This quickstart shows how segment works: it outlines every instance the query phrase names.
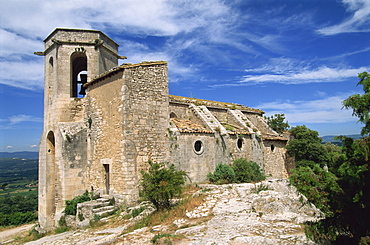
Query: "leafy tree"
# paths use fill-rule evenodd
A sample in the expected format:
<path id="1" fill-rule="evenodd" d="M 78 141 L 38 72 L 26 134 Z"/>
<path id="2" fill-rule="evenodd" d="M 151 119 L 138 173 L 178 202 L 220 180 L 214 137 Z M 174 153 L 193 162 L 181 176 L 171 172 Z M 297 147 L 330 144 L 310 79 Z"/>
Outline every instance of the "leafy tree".
<path id="1" fill-rule="evenodd" d="M 323 169 L 318 164 L 314 164 L 312 167 L 308 166 L 302 166 L 298 168 L 292 170 L 293 174 L 289 178 L 291 183 L 295 185 L 298 191 L 300 192 L 311 202 L 318 208 L 328 217 L 333 216 L 334 212 L 333 210 L 337 210 L 339 203 L 338 202 L 343 191 L 342 190 L 336 181 L 338 179 L 335 175 L 330 172 Z"/>
<path id="2" fill-rule="evenodd" d="M 330 142 L 326 142 L 324 145 L 328 154 L 327 155 L 328 164 L 327 164 L 329 169 L 332 173 L 336 174 L 337 171 L 339 167 L 344 160 L 343 151 L 342 152 L 342 147 L 334 144 Z"/>
<path id="3" fill-rule="evenodd" d="M 169 209 L 171 206 L 171 199 L 172 199 L 181 195 L 183 191 L 183 186 L 185 183 L 187 175 L 185 171 L 178 171 L 173 164 L 168 168 L 166 168 L 164 163 L 154 163 L 150 161 L 149 162 L 150 167 L 148 171 L 141 171 L 142 177 L 142 181 L 141 183 L 142 189 L 140 193 L 142 197 L 152 202 L 157 209 L 158 210 L 165 209 Z"/>
<path id="4" fill-rule="evenodd" d="M 269 117 L 265 117 L 267 120 L 268 125 L 275 131 L 280 134 L 284 132 L 290 127 L 288 123 L 289 122 L 285 122 L 285 114 L 276 114 Z"/>
<path id="5" fill-rule="evenodd" d="M 328 160 L 327 149 L 321 144 L 322 140 L 319 136 L 317 131 L 311 130 L 304 125 L 302 126 L 296 126 L 288 131 L 295 137 L 289 143 L 286 147 L 288 154 L 295 157 L 297 168 L 301 165 L 307 165 L 308 161 L 312 163 L 316 163 L 318 164 L 325 165 Z M 311 166 L 313 164 L 308 164 Z"/>
<path id="6" fill-rule="evenodd" d="M 343 102 L 343 108 L 347 109 L 352 108 L 353 110 L 353 116 L 355 116 L 359 118 L 359 122 L 364 123 L 365 125 L 362 129 L 361 134 L 363 135 L 370 134 L 370 75 L 366 72 L 362 72 L 364 73 L 357 74 L 360 79 L 360 80 L 357 85 L 363 85 L 363 89 L 365 93 L 364 95 L 356 94 L 351 96 L 345 100 Z"/>
<path id="7" fill-rule="evenodd" d="M 248 161 L 248 160 L 243 158 L 239 158 L 239 159 L 234 160 L 232 167 L 235 173 L 235 178 L 236 182 L 243 183 L 255 182 L 259 182 L 266 179 L 266 177 L 263 172 L 263 171 L 257 163 L 252 161 Z"/>
<path id="8" fill-rule="evenodd" d="M 364 241 L 369 238 L 370 234 L 370 168 L 369 164 L 370 152 L 370 136 L 359 140 L 346 137 L 342 137 L 343 145 L 342 149 L 343 153 L 337 164 L 337 169 L 335 171 L 337 182 L 343 193 L 336 201 L 337 205 L 332 205 L 330 209 L 331 214 L 324 219 L 317 222 L 311 222 L 307 227 L 307 234 L 317 242 L 321 244 L 329 243 L 338 244 L 359 244 L 361 240 Z M 335 202 L 333 197 L 330 203 Z M 318 185 L 310 183 L 313 187 Z"/>
<path id="9" fill-rule="evenodd" d="M 235 180 L 235 173 L 232 167 L 226 164 L 219 163 L 216 167 L 214 172 L 212 173 L 208 173 L 207 177 L 210 182 L 220 184 L 233 183 Z"/>

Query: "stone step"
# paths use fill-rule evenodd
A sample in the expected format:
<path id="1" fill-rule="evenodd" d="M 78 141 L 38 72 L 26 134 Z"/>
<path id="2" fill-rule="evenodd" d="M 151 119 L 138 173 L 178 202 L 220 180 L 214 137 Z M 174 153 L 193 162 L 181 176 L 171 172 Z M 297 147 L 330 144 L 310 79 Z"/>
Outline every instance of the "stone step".
<path id="1" fill-rule="evenodd" d="M 114 210 L 114 206 L 109 206 L 113 208 L 111 208 L 107 210 L 106 210 L 96 213 L 93 214 L 100 216 L 98 217 L 105 217 L 111 215 Z"/>
<path id="2" fill-rule="evenodd" d="M 83 207 L 81 206 L 87 207 L 91 207 L 89 208 L 94 209 L 99 208 L 103 206 L 107 206 L 109 202 L 105 203 L 101 202 L 98 202 L 93 200 L 93 201 L 86 202 L 80 203 L 77 204 L 78 207 Z"/>
<path id="3" fill-rule="evenodd" d="M 111 200 L 109 198 L 105 198 L 99 197 L 101 198 L 96 199 L 96 201 L 102 203 L 108 202 Z"/>
<path id="4" fill-rule="evenodd" d="M 96 208 L 92 210 L 94 212 L 92 213 L 97 213 L 102 212 L 107 210 L 111 210 L 114 209 L 114 206 L 101 206 L 103 207 Z"/>

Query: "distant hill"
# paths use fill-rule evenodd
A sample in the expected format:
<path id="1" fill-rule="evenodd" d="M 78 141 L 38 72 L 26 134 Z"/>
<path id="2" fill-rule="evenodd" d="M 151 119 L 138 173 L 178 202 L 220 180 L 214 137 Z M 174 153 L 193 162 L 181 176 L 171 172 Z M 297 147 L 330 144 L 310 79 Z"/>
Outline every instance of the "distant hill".
<path id="1" fill-rule="evenodd" d="M 329 142 L 334 143 L 341 143 L 341 141 L 339 140 L 333 139 L 339 135 L 336 136 L 332 135 L 328 135 L 330 136 L 322 136 L 321 138 L 323 139 L 323 143 Z M 351 135 L 345 135 L 343 136 L 349 137 L 355 139 L 359 139 L 363 137 L 359 134 L 355 134 Z"/>
<path id="2" fill-rule="evenodd" d="M 13 158 L 30 159 L 38 159 L 38 152 L 35 152 L 24 151 L 20 152 L 0 152 L 0 158 Z"/>

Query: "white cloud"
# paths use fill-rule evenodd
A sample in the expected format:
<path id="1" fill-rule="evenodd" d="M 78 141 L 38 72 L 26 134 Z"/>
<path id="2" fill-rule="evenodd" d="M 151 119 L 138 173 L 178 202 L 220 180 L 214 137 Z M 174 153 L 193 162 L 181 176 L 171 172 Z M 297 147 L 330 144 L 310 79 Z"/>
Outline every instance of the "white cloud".
<path id="1" fill-rule="evenodd" d="M 295 65 L 288 60 L 283 59 L 281 64 L 273 65 L 274 62 L 268 65 L 254 69 L 247 69 L 246 72 L 251 73 L 266 73 L 268 74 L 246 75 L 234 83 L 230 83 L 210 85 L 211 88 L 226 87 L 249 86 L 258 84 L 275 83 L 283 84 L 287 85 L 315 83 L 332 82 L 340 82 L 348 78 L 355 78 L 360 73 L 370 69 L 370 67 L 350 68 L 330 68 L 326 66 L 322 66 L 316 69 L 312 69 L 306 66 L 299 64 Z"/>
<path id="2" fill-rule="evenodd" d="M 256 107 L 266 111 L 266 115 L 272 115 L 277 114 L 284 113 L 288 122 L 294 124 L 317 123 L 340 123 L 357 121 L 357 118 L 352 116 L 352 111 L 348 110 L 342 109 L 342 101 L 350 96 L 352 94 L 345 94 L 338 96 L 333 96 L 322 99 L 317 100 L 305 101 L 293 101 L 281 102 L 277 101 L 273 102 L 263 103 Z"/>
<path id="3" fill-rule="evenodd" d="M 34 61 L 0 61 L 0 72 L 1 74 L 0 83 L 15 87 L 32 90 L 43 89 L 43 59 L 38 57 L 39 61 L 38 62 Z"/>
<path id="4" fill-rule="evenodd" d="M 35 51 L 43 51 L 43 43 L 38 40 L 25 37 L 15 33 L 2 29 L 0 29 L 0 57 L 8 57 L 8 59 L 13 59 L 11 58 L 20 59 L 16 56 L 33 56 Z"/>
<path id="5" fill-rule="evenodd" d="M 236 47 L 242 49 L 247 49 L 241 42 L 235 41 L 231 31 L 238 20 L 238 14 L 221 0 L 192 1 L 146 0 L 139 1 L 133 0 L 118 1 L 112 0 L 104 1 L 66 0 L 62 1 L 40 0 L 14 0 L 0 2 L 2 13 L 0 17 L 0 68 L 1 76 L 0 83 L 21 88 L 34 90 L 43 88 L 43 66 L 41 58 L 33 56 L 33 51 L 43 51 L 43 39 L 57 27 L 68 28 L 91 29 L 95 28 L 104 31 L 107 35 L 113 34 L 118 36 L 122 33 L 127 33 L 131 36 L 144 37 L 148 35 L 161 36 L 171 40 L 160 47 L 150 48 L 140 43 L 130 42 L 123 44 L 129 48 L 136 48 L 130 53 L 131 49 L 123 49 L 123 54 L 129 57 L 129 62 L 140 62 L 144 60 L 165 60 L 170 62 L 171 73 L 177 76 L 186 76 L 193 73 L 192 69 L 182 63 L 178 58 L 185 49 L 189 48 L 196 49 L 194 43 L 219 43 Z"/>
<path id="6" fill-rule="evenodd" d="M 12 149 L 14 147 L 12 146 L 7 146 L 4 148 L 8 149 Z"/>
<path id="7" fill-rule="evenodd" d="M 333 35 L 342 33 L 355 32 L 370 32 L 370 0 L 343 0 L 343 2 L 347 7 L 347 11 L 353 13 L 353 15 L 339 24 L 322 28 L 316 31 L 323 35 Z"/>
<path id="8" fill-rule="evenodd" d="M 36 148 L 38 146 L 36 145 L 30 145 L 30 148 Z"/>
<path id="9" fill-rule="evenodd" d="M 21 114 L 19 115 L 9 117 L 10 125 L 19 124 L 17 123 L 26 122 L 42 122 L 42 119 L 40 118 L 28 115 Z"/>
<path id="10" fill-rule="evenodd" d="M 245 76 L 241 82 L 242 83 L 263 83 L 270 82 L 274 83 L 291 84 L 319 83 L 324 82 L 337 82 L 350 77 L 356 77 L 360 73 L 364 71 L 369 69 L 369 67 L 362 67 L 354 69 L 331 68 L 323 66 L 319 68 L 314 70 L 308 70 L 298 73 L 278 74 L 256 75 L 258 76 L 249 75 Z"/>

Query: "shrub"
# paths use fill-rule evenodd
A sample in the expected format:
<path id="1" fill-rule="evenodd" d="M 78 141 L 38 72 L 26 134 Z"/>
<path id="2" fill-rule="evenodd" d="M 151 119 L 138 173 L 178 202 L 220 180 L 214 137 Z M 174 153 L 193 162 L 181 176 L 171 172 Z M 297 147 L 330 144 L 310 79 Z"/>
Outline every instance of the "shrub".
<path id="1" fill-rule="evenodd" d="M 139 194 L 144 198 L 148 200 L 153 203 L 157 210 L 165 209 L 169 209 L 171 206 L 171 199 L 172 199 L 181 195 L 183 191 L 183 186 L 185 183 L 187 175 L 185 171 L 178 171 L 173 164 L 168 168 L 166 168 L 164 163 L 154 163 L 149 160 L 150 169 L 146 172 L 141 170 L 142 177 L 142 181 L 141 183 L 142 189 Z"/>
<path id="2" fill-rule="evenodd" d="M 66 200 L 65 202 L 66 206 L 64 211 L 63 212 L 67 215 L 76 215 L 77 211 L 77 204 L 80 203 L 88 201 L 92 200 L 91 199 L 89 193 L 86 191 L 85 193 L 79 196 L 74 197 L 72 200 Z"/>
<path id="3" fill-rule="evenodd" d="M 263 171 L 257 163 L 252 161 L 248 161 L 247 159 L 242 158 L 234 160 L 233 166 L 232 166 L 235 173 L 235 176 L 236 182 L 241 183 L 255 182 L 259 182 L 266 179 L 266 177 L 263 172 Z"/>
<path id="4" fill-rule="evenodd" d="M 220 184 L 233 183 L 235 180 L 235 173 L 232 167 L 226 164 L 219 163 L 216 167 L 215 171 L 212 173 L 208 173 L 207 177 L 210 182 Z"/>

